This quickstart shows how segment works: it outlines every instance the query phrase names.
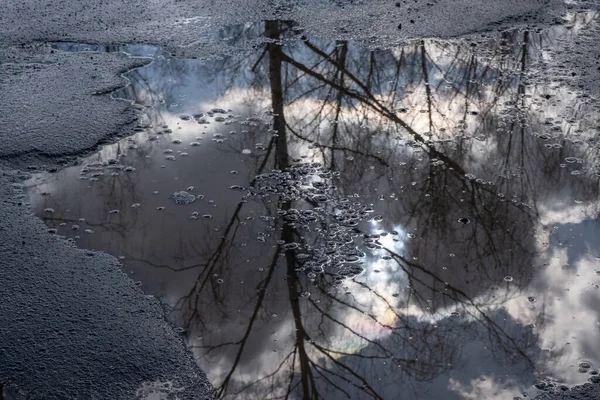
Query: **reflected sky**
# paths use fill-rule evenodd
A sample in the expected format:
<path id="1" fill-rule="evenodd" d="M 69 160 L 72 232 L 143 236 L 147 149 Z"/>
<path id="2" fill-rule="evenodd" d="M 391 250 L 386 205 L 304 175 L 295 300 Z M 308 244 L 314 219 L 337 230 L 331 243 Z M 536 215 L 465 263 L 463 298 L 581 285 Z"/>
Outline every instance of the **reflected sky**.
<path id="1" fill-rule="evenodd" d="M 559 79 L 562 66 L 552 63 L 552 53 L 580 29 L 598 23 L 596 14 L 571 15 L 568 24 L 543 31 L 510 31 L 457 42 L 418 41 L 399 48 L 371 50 L 349 42 L 307 38 L 291 21 L 275 21 L 227 28 L 218 33 L 239 51 L 208 61 L 180 60 L 149 46 L 114 47 L 56 44 L 63 51 L 122 51 L 154 61 L 126 74 L 131 84 L 112 95 L 135 103 L 142 113 L 136 133 L 61 171 L 36 175 L 27 182 L 33 210 L 48 224 L 50 233 L 61 234 L 82 248 L 105 251 L 122 259 L 123 267 L 147 294 L 160 297 L 222 398 L 502 399 L 535 394 L 541 389 L 593 381 L 598 365 L 600 257 L 599 188 L 600 106 Z"/>

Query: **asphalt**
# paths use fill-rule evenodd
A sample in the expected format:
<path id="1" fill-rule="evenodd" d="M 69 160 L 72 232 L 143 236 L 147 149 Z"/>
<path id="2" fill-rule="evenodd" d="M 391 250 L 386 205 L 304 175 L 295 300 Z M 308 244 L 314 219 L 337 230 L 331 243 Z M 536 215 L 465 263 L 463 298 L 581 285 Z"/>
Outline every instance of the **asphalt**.
<path id="1" fill-rule="evenodd" d="M 97 54 L 54 52 L 49 43 L 62 40 L 89 43 L 149 43 L 158 45 L 181 57 L 209 58 L 237 50 L 217 41 L 214 34 L 222 26 L 268 19 L 292 19 L 313 36 L 354 40 L 368 46 L 391 46 L 419 37 L 455 38 L 473 33 L 519 26 L 540 27 L 561 23 L 564 12 L 599 6 L 596 1 L 569 4 L 551 0 L 373 1 L 277 1 L 239 0 L 224 2 L 188 0 L 144 1 L 115 1 L 6 0 L 0 17 L 0 251 L 0 384 L 14 387 L 33 399 L 117 399 L 148 398 L 147 388 L 160 382 L 163 394 L 185 399 L 212 398 L 212 389 L 203 372 L 196 366 L 181 337 L 166 321 L 157 301 L 144 295 L 119 268 L 118 260 L 108 255 L 78 249 L 71 243 L 47 233 L 45 227 L 28 209 L 20 184 L 32 170 L 53 170 L 76 162 L 79 157 L 132 131 L 137 115 L 135 107 L 102 94 L 127 83 L 120 73 L 150 61 L 115 53 Z M 600 51 L 595 44 L 599 32 L 588 32 L 572 40 L 578 42 L 575 50 L 567 46 L 556 57 L 570 63 L 564 74 L 574 76 L 574 85 L 596 95 L 600 89 Z M 556 394 L 547 394 L 543 399 L 600 398 L 598 385 L 589 385 Z"/>

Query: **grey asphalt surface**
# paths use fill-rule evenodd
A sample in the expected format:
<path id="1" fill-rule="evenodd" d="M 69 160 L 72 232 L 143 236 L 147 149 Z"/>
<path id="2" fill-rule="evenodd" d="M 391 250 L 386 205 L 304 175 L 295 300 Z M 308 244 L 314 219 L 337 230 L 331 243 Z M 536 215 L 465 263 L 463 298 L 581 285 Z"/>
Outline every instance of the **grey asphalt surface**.
<path id="1" fill-rule="evenodd" d="M 69 54 L 53 52 L 48 41 L 73 41 L 91 43 L 148 43 L 163 46 L 178 56 L 208 58 L 233 49 L 214 41 L 211 36 L 220 26 L 278 18 L 297 20 L 310 34 L 328 38 L 353 39 L 370 46 L 388 46 L 419 37 L 452 37 L 522 25 L 541 27 L 560 22 L 568 7 L 558 0 L 365 1 L 281 1 L 237 0 L 228 2 L 206 1 L 115 1 L 5 0 L 0 17 L 0 245 L 0 383 L 17 386 L 32 399 L 121 399 L 144 398 L 138 390 L 148 383 L 170 381 L 185 390 L 178 392 L 179 399 L 210 399 L 212 389 L 203 372 L 198 369 L 180 337 L 166 321 L 157 301 L 149 298 L 122 273 L 116 259 L 104 254 L 87 252 L 62 239 L 48 234 L 43 223 L 34 217 L 25 205 L 20 184 L 31 170 L 60 168 L 105 142 L 129 134 L 135 125 L 136 111 L 126 103 L 95 94 L 126 84 L 120 73 L 149 61 L 118 54 Z M 578 84 L 595 96 L 600 88 L 597 31 L 578 38 L 578 50 L 556 55 L 569 62 Z M 600 399 L 599 385 L 588 385 L 565 392 L 544 395 L 542 399 Z M 571 10 L 598 5 L 598 1 L 570 5 Z"/>

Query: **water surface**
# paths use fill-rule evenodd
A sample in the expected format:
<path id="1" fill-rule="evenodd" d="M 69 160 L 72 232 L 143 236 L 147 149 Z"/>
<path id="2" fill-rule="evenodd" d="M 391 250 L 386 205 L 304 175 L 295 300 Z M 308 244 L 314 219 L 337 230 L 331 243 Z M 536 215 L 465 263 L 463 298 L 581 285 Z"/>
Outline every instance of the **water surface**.
<path id="1" fill-rule="evenodd" d="M 124 268 L 146 293 L 160 298 L 222 398 L 429 399 L 510 399 L 596 379 L 599 362 L 600 248 L 599 192 L 600 106 L 590 98 L 574 92 L 563 78 L 566 66 L 552 63 L 552 54 L 580 30 L 596 24 L 595 14 L 572 15 L 567 25 L 541 31 L 511 31 L 458 42 L 418 41 L 396 48 L 372 50 L 351 42 L 306 38 L 292 22 L 278 21 L 225 29 L 219 33 L 240 50 L 207 62 L 171 58 L 167 52 L 146 46 L 109 47 L 57 44 L 64 51 L 124 51 L 134 56 L 154 58 L 151 64 L 127 73 L 131 84 L 112 95 L 132 102 L 143 111 L 136 133 L 61 171 L 36 175 L 27 182 L 33 208 L 54 233 L 66 236 L 82 248 L 105 251 L 120 258 Z"/>

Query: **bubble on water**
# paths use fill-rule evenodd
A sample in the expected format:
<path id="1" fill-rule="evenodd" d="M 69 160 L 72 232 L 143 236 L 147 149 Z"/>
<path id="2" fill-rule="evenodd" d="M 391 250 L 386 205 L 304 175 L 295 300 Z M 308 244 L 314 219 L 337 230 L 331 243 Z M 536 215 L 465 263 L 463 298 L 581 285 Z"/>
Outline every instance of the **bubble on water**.
<path id="1" fill-rule="evenodd" d="M 586 361 L 583 361 L 579 363 L 579 367 L 583 369 L 587 369 L 586 370 L 591 368 L 591 363 L 590 363 Z"/>
<path id="2" fill-rule="evenodd" d="M 172 194 L 170 197 L 176 204 L 185 205 L 187 205 L 192 203 L 197 200 L 196 196 L 186 191 L 180 191 Z"/>
<path id="3" fill-rule="evenodd" d="M 580 175 L 582 172 L 579 170 L 574 170 L 570 172 L 570 174 L 576 176 L 576 175 Z"/>
<path id="4" fill-rule="evenodd" d="M 503 280 L 507 282 L 511 282 L 515 279 L 511 276 L 506 276 L 502 279 L 505 279 Z"/>
<path id="5" fill-rule="evenodd" d="M 537 299 L 535 297 L 531 296 L 529 298 L 528 296 L 528 301 L 532 303 L 536 302 Z"/>
<path id="6" fill-rule="evenodd" d="M 139 203 L 135 203 L 131 205 L 131 208 L 136 209 L 134 208 L 138 208 L 142 205 Z"/>
<path id="7" fill-rule="evenodd" d="M 158 208 L 157 206 L 157 211 L 162 211 L 166 208 L 163 206 L 159 206 Z"/>
<path id="8" fill-rule="evenodd" d="M 172 155 L 169 155 L 165 156 L 165 159 L 171 161 L 175 161 L 176 159 L 176 157 Z"/>
<path id="9" fill-rule="evenodd" d="M 86 232 L 84 233 L 91 234 L 95 232 L 91 229 L 87 229 L 83 231 Z"/>
<path id="10" fill-rule="evenodd" d="M 149 136 L 148 139 L 150 141 L 155 141 L 159 138 L 156 136 Z"/>
<path id="11" fill-rule="evenodd" d="M 208 220 L 213 218 L 214 217 L 210 214 L 204 214 L 202 217 L 203 219 Z"/>
<path id="12" fill-rule="evenodd" d="M 575 157 L 566 157 L 565 160 L 567 163 L 573 163 L 580 162 L 581 160 Z"/>
<path id="13" fill-rule="evenodd" d="M 548 383 L 542 380 L 539 380 L 535 382 L 534 387 L 539 390 L 543 390 L 541 391 L 547 390 L 549 386 Z"/>
<path id="14" fill-rule="evenodd" d="M 307 291 L 305 291 L 301 293 L 301 297 L 306 298 L 310 297 L 311 295 L 311 293 Z"/>
<path id="15" fill-rule="evenodd" d="M 179 139 L 174 139 L 170 142 L 173 144 L 180 144 L 183 142 Z"/>
<path id="16" fill-rule="evenodd" d="M 51 228 L 47 229 L 47 232 L 51 234 L 55 234 L 57 233 L 57 229 L 55 228 Z"/>
<path id="17" fill-rule="evenodd" d="M 236 175 L 240 173 L 236 170 L 233 170 L 229 172 L 231 173 L 229 174 L 233 174 Z"/>
<path id="18" fill-rule="evenodd" d="M 106 166 L 107 169 L 112 170 L 120 170 L 124 169 L 125 166 L 121 164 L 117 164 L 117 160 L 112 159 L 114 160 L 109 160 L 108 166 Z"/>
<path id="19" fill-rule="evenodd" d="M 252 153 L 253 152 L 249 149 L 243 149 L 242 152 L 242 154 L 248 155 Z"/>
<path id="20" fill-rule="evenodd" d="M 292 166 L 283 171 L 275 170 L 255 177 L 256 184 L 249 188 L 249 195 L 264 198 L 275 196 L 281 201 L 293 201 L 299 198 L 309 198 L 315 202 L 313 209 L 279 209 L 276 216 L 297 229 L 312 230 L 324 239 L 319 245 L 306 245 L 299 242 L 292 246 L 300 252 L 297 257 L 299 270 L 306 272 L 308 278 L 312 280 L 330 268 L 335 270 L 333 284 L 337 285 L 362 273 L 363 269 L 359 264 L 365 253 L 359 250 L 353 239 L 359 235 L 354 228 L 360 221 L 378 221 L 384 219 L 380 214 L 371 219 L 368 214 L 374 212 L 373 205 L 364 205 L 357 201 L 352 202 L 349 198 L 332 194 L 333 180 L 340 172 L 324 169 L 319 163 L 303 163 L 298 160 Z M 367 249 L 376 249 L 382 246 L 376 242 L 383 235 L 367 235 L 364 244 Z M 258 234 L 257 241 L 266 242 L 266 234 Z M 281 246 L 286 246 L 284 241 Z"/>
<path id="21" fill-rule="evenodd" d="M 165 149 L 164 151 L 163 149 L 163 154 L 169 154 L 173 153 L 173 150 L 171 149 Z"/>
<path id="22" fill-rule="evenodd" d="M 128 166 L 124 168 L 124 171 L 128 172 L 132 172 L 136 170 L 135 169 L 133 166 Z"/>
<path id="23" fill-rule="evenodd" d="M 44 212 L 50 214 L 54 214 L 55 212 L 56 211 L 52 208 L 46 208 L 45 207 Z"/>
<path id="24" fill-rule="evenodd" d="M 153 195 L 158 195 L 159 193 L 159 191 L 153 191 Z"/>
<path id="25" fill-rule="evenodd" d="M 119 214 L 120 212 L 120 210 L 116 209 L 112 209 L 114 210 L 110 210 L 109 213 L 110 214 Z"/>
<path id="26" fill-rule="evenodd" d="M 188 121 L 192 118 L 188 115 L 182 115 L 181 114 L 180 119 L 184 121 Z"/>
<path id="27" fill-rule="evenodd" d="M 195 147 L 200 146 L 200 143 L 198 142 L 192 142 L 191 141 L 190 146 Z"/>
<path id="28" fill-rule="evenodd" d="M 471 223 L 471 219 L 464 217 L 462 217 L 458 219 L 458 222 L 464 225 L 467 225 Z"/>
<path id="29" fill-rule="evenodd" d="M 282 248 L 283 249 L 287 251 L 289 250 L 293 250 L 298 248 L 299 247 L 298 243 L 286 243 L 281 246 Z"/>
<path id="30" fill-rule="evenodd" d="M 181 151 L 180 156 L 184 157 L 188 156 L 188 153 L 186 152 L 182 152 Z"/>
<path id="31" fill-rule="evenodd" d="M 216 283 L 219 284 L 223 284 L 224 282 L 225 281 L 221 278 L 217 279 L 216 278 Z"/>
<path id="32" fill-rule="evenodd" d="M 243 186 L 239 185 L 234 185 L 230 186 L 231 191 L 232 190 L 239 191 L 244 191 L 247 189 Z"/>

